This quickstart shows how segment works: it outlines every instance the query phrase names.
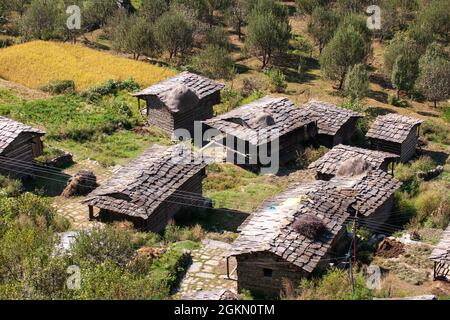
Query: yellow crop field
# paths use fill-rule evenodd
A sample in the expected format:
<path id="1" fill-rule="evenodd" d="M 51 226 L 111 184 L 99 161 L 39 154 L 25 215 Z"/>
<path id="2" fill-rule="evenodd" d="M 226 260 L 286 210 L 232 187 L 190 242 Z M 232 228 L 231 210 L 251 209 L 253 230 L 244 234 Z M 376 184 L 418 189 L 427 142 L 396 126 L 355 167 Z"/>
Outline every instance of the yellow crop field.
<path id="1" fill-rule="evenodd" d="M 78 45 L 54 42 L 35 41 L 0 49 L 0 78 L 21 84 L 31 88 L 38 88 L 54 80 L 74 80 L 78 91 L 99 84 L 111 79 L 122 80 L 132 78 L 142 86 L 148 86 L 175 74 L 173 70 L 156 66 L 150 64 L 116 56 Z"/>

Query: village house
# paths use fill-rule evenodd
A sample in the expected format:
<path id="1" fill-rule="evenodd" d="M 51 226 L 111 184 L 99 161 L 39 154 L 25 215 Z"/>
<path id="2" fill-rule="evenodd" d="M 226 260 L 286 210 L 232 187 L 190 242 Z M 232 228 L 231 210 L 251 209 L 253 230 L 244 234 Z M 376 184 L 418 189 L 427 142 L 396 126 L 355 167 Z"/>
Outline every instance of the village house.
<path id="1" fill-rule="evenodd" d="M 303 149 L 316 135 L 317 131 L 315 118 L 310 117 L 308 113 L 297 107 L 288 98 L 278 98 L 267 96 L 224 114 L 208 120 L 204 121 L 204 129 L 215 132 L 206 138 L 213 140 L 227 147 L 227 161 L 249 168 L 259 169 L 269 165 L 268 160 L 278 160 L 281 165 L 297 157 L 297 152 Z M 266 160 L 262 158 L 267 156 Z"/>
<path id="2" fill-rule="evenodd" d="M 390 218 L 395 199 L 395 194 L 402 185 L 399 181 L 385 171 L 373 168 L 368 161 L 360 157 L 356 157 L 343 162 L 336 172 L 336 176 L 329 181 L 330 185 L 335 187 L 338 190 L 353 190 L 355 195 L 355 201 L 352 205 L 356 215 L 360 218 L 359 222 L 364 226 L 375 231 Z"/>
<path id="3" fill-rule="evenodd" d="M 359 119 L 363 117 L 363 115 L 357 112 L 348 109 L 340 108 L 332 104 L 313 100 L 304 105 L 304 109 L 317 119 L 318 135 L 318 142 L 323 145 L 329 148 L 341 144 L 349 142 L 356 129 L 356 124 Z"/>
<path id="4" fill-rule="evenodd" d="M 0 174 L 18 178 L 22 178 L 27 176 L 33 172 L 33 160 L 43 154 L 43 144 L 41 139 L 46 133 L 40 130 L 4 117 L 0 117 Z"/>
<path id="5" fill-rule="evenodd" d="M 351 204 L 354 200 L 351 195 L 347 196 L 345 192 L 338 191 L 326 181 L 316 181 L 293 186 L 289 190 L 272 200 L 266 201 L 263 205 L 245 224 L 236 240 L 232 245 L 228 260 L 234 256 L 237 262 L 236 272 L 237 276 L 238 291 L 249 290 L 254 293 L 268 297 L 273 296 L 279 296 L 282 290 L 287 284 L 297 287 L 302 278 L 308 277 L 313 271 L 326 269 L 333 256 L 338 256 L 347 249 L 348 243 L 345 239 L 346 232 L 344 223 L 351 213 Z M 229 271 L 228 278 L 234 272 Z"/>
<path id="6" fill-rule="evenodd" d="M 450 281 L 450 224 L 442 235 L 439 243 L 432 252 L 430 258 L 434 263 L 434 280 Z"/>
<path id="7" fill-rule="evenodd" d="M 334 258 L 342 256 L 348 248 L 345 225 L 348 218 L 357 219 L 359 225 L 375 232 L 390 216 L 396 190 L 400 187 L 400 183 L 384 171 L 371 168 L 369 164 L 361 158 L 345 161 L 337 171 L 336 177 L 328 181 L 321 180 L 295 185 L 273 200 L 266 201 L 261 208 L 248 219 L 240 229 L 240 234 L 233 244 L 229 257 L 235 256 L 237 263 L 236 271 L 239 292 L 246 289 L 267 296 L 278 296 L 288 280 L 295 288 L 303 278 L 318 270 L 324 270 Z M 235 272 L 228 269 L 228 278 Z"/>
<path id="8" fill-rule="evenodd" d="M 391 153 L 371 150 L 345 145 L 336 146 L 315 162 L 311 163 L 308 168 L 314 170 L 318 179 L 325 180 L 329 180 L 335 176 L 340 165 L 347 160 L 357 158 L 361 158 L 368 162 L 372 168 L 385 171 L 389 171 L 389 165 L 392 173 L 394 166 L 394 164 L 400 156 Z"/>
<path id="9" fill-rule="evenodd" d="M 406 162 L 414 156 L 418 142 L 420 126 L 423 121 L 421 120 L 392 113 L 382 116 L 378 116 L 366 135 L 370 142 L 372 149 L 385 151 L 399 155 L 401 162 Z"/>
<path id="10" fill-rule="evenodd" d="M 208 201 L 202 197 L 202 181 L 205 175 L 205 163 L 198 160 L 190 149 L 184 143 L 170 147 L 155 145 L 117 172 L 118 173 L 86 197 L 83 203 L 89 206 L 89 218 L 94 220 L 95 214 L 94 209 L 99 210 L 98 218 L 103 221 L 126 220 L 133 222 L 136 227 L 154 232 L 160 232 L 181 208 L 192 206 L 204 206 Z"/>
<path id="11" fill-rule="evenodd" d="M 188 72 L 183 72 L 173 77 L 165 80 L 134 94 L 138 98 L 139 108 L 140 112 L 145 114 L 148 118 L 148 125 L 154 126 L 159 128 L 170 134 L 179 129 L 187 129 L 193 138 L 194 134 L 194 122 L 208 119 L 213 117 L 213 106 L 221 102 L 221 98 L 220 91 L 224 88 L 223 84 L 217 82 L 199 75 Z M 141 100 L 146 102 L 146 108 L 144 112 L 141 109 Z"/>

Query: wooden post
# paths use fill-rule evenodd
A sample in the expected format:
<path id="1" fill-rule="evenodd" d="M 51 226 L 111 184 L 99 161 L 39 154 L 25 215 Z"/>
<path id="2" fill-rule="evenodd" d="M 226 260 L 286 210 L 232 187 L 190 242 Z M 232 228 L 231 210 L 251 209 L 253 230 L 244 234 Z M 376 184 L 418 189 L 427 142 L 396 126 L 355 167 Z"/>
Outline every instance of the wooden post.
<path id="1" fill-rule="evenodd" d="M 94 208 L 91 206 L 89 206 L 89 221 L 95 220 L 94 219 Z"/>

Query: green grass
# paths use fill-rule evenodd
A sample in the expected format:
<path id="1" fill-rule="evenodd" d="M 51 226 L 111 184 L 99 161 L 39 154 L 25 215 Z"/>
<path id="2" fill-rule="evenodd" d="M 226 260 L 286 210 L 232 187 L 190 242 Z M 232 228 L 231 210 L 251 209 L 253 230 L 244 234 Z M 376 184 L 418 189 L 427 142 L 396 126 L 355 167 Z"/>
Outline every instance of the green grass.
<path id="1" fill-rule="evenodd" d="M 0 88 L 0 104 L 5 104 L 18 103 L 20 100 L 11 90 Z"/>
<path id="2" fill-rule="evenodd" d="M 90 159 L 95 160 L 106 166 L 125 163 L 129 158 L 134 158 L 153 143 L 166 144 L 170 143 L 169 137 L 155 128 L 144 134 L 135 133 L 133 128 L 139 125 L 141 120 L 137 110 L 137 102 L 127 92 L 120 92 L 116 95 L 103 96 L 98 100 L 92 102 L 77 95 L 65 95 L 42 100 L 26 101 L 19 100 L 11 93 L 1 91 L 0 96 L 0 114 L 25 123 L 43 128 L 47 133 L 44 141 L 46 146 L 62 149 L 70 152 L 75 155 L 76 160 Z"/>
<path id="3" fill-rule="evenodd" d="M 204 189 L 205 195 L 213 200 L 213 204 L 215 208 L 224 208 L 248 212 L 254 211 L 263 201 L 282 192 L 286 187 L 286 183 L 279 181 L 270 181 L 269 177 L 265 176 L 261 176 L 247 171 L 236 166 L 227 164 L 221 165 L 211 165 L 208 169 L 208 175 L 204 182 Z"/>

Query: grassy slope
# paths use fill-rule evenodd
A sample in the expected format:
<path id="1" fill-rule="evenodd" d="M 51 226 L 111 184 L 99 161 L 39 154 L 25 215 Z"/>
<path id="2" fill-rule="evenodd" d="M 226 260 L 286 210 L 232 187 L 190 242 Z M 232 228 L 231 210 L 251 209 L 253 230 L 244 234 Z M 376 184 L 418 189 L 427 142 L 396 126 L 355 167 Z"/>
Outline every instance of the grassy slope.
<path id="1" fill-rule="evenodd" d="M 111 79 L 122 80 L 132 78 L 143 86 L 148 86 L 174 74 L 175 71 L 101 52 L 78 45 L 52 42 L 34 41 L 0 50 L 0 77 L 12 81 L 25 85 L 31 88 L 38 88 L 53 80 L 74 80 L 79 91 Z"/>

